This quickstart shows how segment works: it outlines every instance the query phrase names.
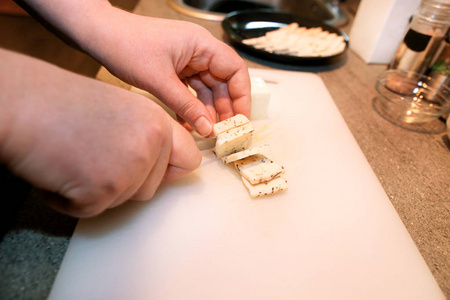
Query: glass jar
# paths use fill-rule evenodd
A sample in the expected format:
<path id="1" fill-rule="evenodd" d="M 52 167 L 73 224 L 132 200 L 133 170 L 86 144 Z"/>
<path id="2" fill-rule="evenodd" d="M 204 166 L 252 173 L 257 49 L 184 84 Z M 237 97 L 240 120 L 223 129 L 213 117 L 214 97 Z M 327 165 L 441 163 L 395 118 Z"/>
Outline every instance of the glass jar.
<path id="1" fill-rule="evenodd" d="M 408 29 L 390 65 L 390 69 L 400 69 L 406 71 L 411 71 L 416 73 L 423 74 L 430 69 L 433 59 L 442 42 L 445 38 L 450 26 L 450 0 L 423 0 L 420 5 L 417 11 L 413 16 Z"/>
<path id="2" fill-rule="evenodd" d="M 441 47 L 436 55 L 436 59 L 434 59 L 433 64 L 429 73 L 431 77 L 432 77 L 438 82 L 442 85 L 450 86 L 450 31 L 449 31 L 445 40 L 442 42 Z"/>
<path id="3" fill-rule="evenodd" d="M 433 88 L 439 90 L 443 86 L 450 87 L 450 31 L 449 31 L 445 40 L 441 44 L 441 46 L 436 55 L 436 57 L 433 61 L 432 66 L 428 73 L 429 77 L 433 79 L 434 84 Z M 447 97 L 450 97 L 448 94 Z"/>

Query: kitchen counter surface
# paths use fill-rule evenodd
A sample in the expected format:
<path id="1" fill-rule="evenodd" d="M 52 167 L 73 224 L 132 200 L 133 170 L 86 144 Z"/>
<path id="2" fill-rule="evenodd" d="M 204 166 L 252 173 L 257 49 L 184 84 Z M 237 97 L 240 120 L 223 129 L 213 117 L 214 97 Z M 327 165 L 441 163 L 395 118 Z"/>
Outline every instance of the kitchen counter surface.
<path id="1" fill-rule="evenodd" d="M 357 142 L 431 271 L 446 296 L 450 300 L 450 142 L 445 130 L 445 124 L 443 120 L 433 122 L 433 126 L 414 127 L 396 123 L 383 115 L 379 110 L 375 100 L 376 94 L 374 86 L 377 75 L 387 67 L 383 65 L 368 65 L 349 49 L 344 60 L 334 65 L 322 66 L 290 66 L 277 64 L 254 58 L 244 53 L 239 52 L 251 68 L 268 68 L 315 73 L 321 77 Z M 38 204 L 37 195 L 31 193 L 14 226 L 5 236 L 0 245 L 0 260 L 6 280 L 0 279 L 0 299 L 43 299 L 49 291 L 77 220 L 57 215 Z M 219 22 L 202 20 L 180 14 L 174 10 L 163 0 L 141 0 L 135 8 L 135 13 L 152 16 L 191 21 L 203 26 L 219 39 L 224 39 L 224 34 Z M 127 88 L 128 86 L 111 75 L 103 67 L 99 72 L 97 78 Z M 349 34 L 351 22 L 340 29 Z M 31 215 L 33 220 L 25 225 L 23 220 Z M 58 221 L 49 222 L 50 217 Z M 18 252 L 23 253 L 19 258 Z"/>

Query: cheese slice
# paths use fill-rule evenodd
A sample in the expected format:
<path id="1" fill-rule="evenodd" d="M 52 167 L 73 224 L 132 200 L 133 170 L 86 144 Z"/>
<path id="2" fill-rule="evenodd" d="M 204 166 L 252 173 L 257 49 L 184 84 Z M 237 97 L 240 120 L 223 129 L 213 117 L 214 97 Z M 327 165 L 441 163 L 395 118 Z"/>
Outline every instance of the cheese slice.
<path id="1" fill-rule="evenodd" d="M 213 137 L 216 137 L 215 152 L 216 156 L 221 159 L 226 164 L 233 162 L 241 177 L 251 197 L 258 197 L 273 194 L 287 189 L 287 181 L 280 176 L 284 173 L 284 167 L 275 163 L 266 156 L 271 152 L 269 146 L 265 145 L 249 148 L 254 130 L 253 125 L 244 115 L 238 115 L 214 125 Z"/>
<path id="2" fill-rule="evenodd" d="M 284 167 L 274 162 L 268 158 L 261 154 L 257 154 L 248 157 L 234 162 L 236 168 L 239 172 L 241 176 L 245 178 L 249 183 L 254 185 L 257 184 L 270 181 L 284 173 Z"/>
<path id="3" fill-rule="evenodd" d="M 251 141 L 251 137 L 254 130 L 252 123 L 247 123 L 247 124 L 237 127 L 231 129 L 227 131 L 220 133 L 217 138 L 215 149 L 216 156 L 220 158 L 240 151 L 246 149 L 249 145 Z"/>
<path id="4" fill-rule="evenodd" d="M 344 37 L 324 30 L 320 27 L 315 27 L 309 28 L 301 27 L 296 23 L 292 23 L 287 26 L 268 32 L 263 36 L 243 40 L 242 42 L 255 48 L 277 53 L 288 55 L 311 57 L 312 56 L 329 56 L 341 53 L 345 51 L 346 43 Z"/>
<path id="5" fill-rule="evenodd" d="M 258 154 L 264 154 L 268 153 L 270 149 L 269 145 L 264 145 L 256 147 L 255 147 L 243 150 L 229 155 L 224 157 L 222 157 L 222 161 L 226 164 L 239 160 L 243 159 L 250 156 Z"/>
<path id="6" fill-rule="evenodd" d="M 249 182 L 246 178 L 242 177 L 241 177 L 245 187 L 246 187 L 250 195 L 254 198 L 262 196 L 265 196 L 277 193 L 286 190 L 288 187 L 287 182 L 283 177 L 279 177 L 275 178 L 272 180 L 267 182 L 254 185 Z"/>
<path id="7" fill-rule="evenodd" d="M 223 121 L 219 122 L 215 124 L 213 130 L 212 137 L 218 137 L 218 135 L 231 129 L 237 127 L 247 124 L 251 121 L 245 116 L 241 114 L 237 114 L 237 115 Z"/>

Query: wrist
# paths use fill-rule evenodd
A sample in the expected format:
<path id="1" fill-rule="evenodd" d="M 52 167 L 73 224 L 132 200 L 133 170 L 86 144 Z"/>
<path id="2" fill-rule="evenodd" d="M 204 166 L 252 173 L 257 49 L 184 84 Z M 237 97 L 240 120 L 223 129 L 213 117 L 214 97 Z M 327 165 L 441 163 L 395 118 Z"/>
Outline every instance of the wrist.
<path id="1" fill-rule="evenodd" d="M 129 22 L 128 18 L 131 14 L 131 13 L 110 5 L 106 5 L 91 13 L 89 25 L 85 24 L 84 28 L 75 29 L 73 35 L 80 49 L 95 59 L 102 65 L 107 66 L 109 62 L 113 62 L 118 59 L 114 52 L 119 51 L 118 47 L 120 42 L 126 42 L 123 40 L 118 40 L 126 38 L 123 33 L 124 27 L 126 27 Z"/>
<path id="2" fill-rule="evenodd" d="M 108 1 L 94 1 L 94 5 L 88 5 L 82 10 L 76 10 L 76 14 L 64 26 L 67 30 L 68 34 L 81 50 L 95 58 L 97 48 L 103 44 L 105 40 L 109 39 L 112 30 L 108 30 L 116 22 L 114 15 L 116 12 L 117 8 L 113 7 Z"/>
<path id="3" fill-rule="evenodd" d="M 5 161 L 5 150 L 8 137 L 10 134 L 11 128 L 15 121 L 15 108 L 17 105 L 17 76 L 16 59 L 18 55 L 11 51 L 0 48 L 0 90 L 2 91 L 0 94 L 0 164 Z"/>
<path id="4" fill-rule="evenodd" d="M 2 91 L 0 94 L 0 164 L 6 162 L 7 156 L 7 149 L 8 141 L 17 118 L 22 100 L 24 91 L 20 84 L 21 78 L 21 74 L 18 73 L 22 67 L 20 59 L 22 55 L 0 48 L 0 90 Z"/>

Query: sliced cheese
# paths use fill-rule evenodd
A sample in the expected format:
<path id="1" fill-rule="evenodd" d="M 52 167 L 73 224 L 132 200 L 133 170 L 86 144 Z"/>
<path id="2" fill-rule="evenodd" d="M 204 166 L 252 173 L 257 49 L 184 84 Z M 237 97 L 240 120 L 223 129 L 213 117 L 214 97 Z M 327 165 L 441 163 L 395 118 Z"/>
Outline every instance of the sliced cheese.
<path id="1" fill-rule="evenodd" d="M 245 187 L 246 187 L 252 198 L 274 194 L 285 190 L 288 188 L 287 181 L 282 177 L 278 177 L 268 182 L 258 184 L 254 185 L 249 182 L 246 178 L 242 177 L 241 177 Z"/>
<path id="2" fill-rule="evenodd" d="M 269 105 L 269 101 L 271 96 L 271 92 L 266 83 L 262 78 L 258 77 L 251 77 L 251 100 L 252 104 L 251 111 L 251 120 L 257 120 L 266 119 Z"/>
<path id="3" fill-rule="evenodd" d="M 213 130 L 212 137 L 217 137 L 218 135 L 231 129 L 237 127 L 247 124 L 251 121 L 245 116 L 241 114 L 238 114 L 226 120 L 219 122 L 215 124 Z"/>
<path id="4" fill-rule="evenodd" d="M 315 57 L 336 55 L 345 51 L 346 45 L 344 37 L 324 30 L 320 27 L 314 27 L 310 28 L 300 27 L 295 22 L 288 25 L 272 31 L 266 32 L 264 36 L 257 37 L 243 40 L 242 42 L 257 49 L 263 49 L 269 52 L 304 57 Z"/>
<path id="5" fill-rule="evenodd" d="M 242 177 L 243 177 L 247 180 L 252 184 L 257 184 L 269 181 L 279 176 L 284 173 L 284 167 L 274 162 L 268 158 L 261 154 L 257 154 L 234 162 L 237 169 Z"/>
<path id="6" fill-rule="evenodd" d="M 268 153 L 270 157 L 270 149 L 268 145 L 249 148 L 254 130 L 252 123 L 243 115 L 236 115 L 236 116 L 224 121 L 217 123 L 214 128 L 213 136 L 216 137 L 215 152 L 216 156 L 221 159 L 226 164 L 233 162 L 241 177 L 251 197 L 257 197 L 274 194 L 287 189 L 287 181 L 280 175 L 284 174 L 284 167 L 274 162 L 266 156 Z"/>
<path id="7" fill-rule="evenodd" d="M 247 123 L 247 124 L 237 127 L 228 130 L 219 134 L 217 138 L 215 149 L 216 156 L 220 158 L 240 151 L 247 148 L 250 144 L 252 134 L 254 130 L 252 123 Z"/>
<path id="8" fill-rule="evenodd" d="M 222 157 L 222 161 L 226 164 L 239 160 L 246 158 L 253 155 L 259 154 L 263 154 L 263 155 L 269 152 L 270 148 L 268 145 L 264 145 L 256 147 L 255 147 L 243 150 L 224 157 Z"/>

